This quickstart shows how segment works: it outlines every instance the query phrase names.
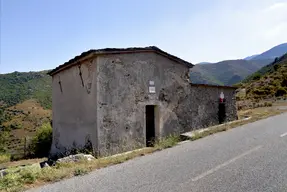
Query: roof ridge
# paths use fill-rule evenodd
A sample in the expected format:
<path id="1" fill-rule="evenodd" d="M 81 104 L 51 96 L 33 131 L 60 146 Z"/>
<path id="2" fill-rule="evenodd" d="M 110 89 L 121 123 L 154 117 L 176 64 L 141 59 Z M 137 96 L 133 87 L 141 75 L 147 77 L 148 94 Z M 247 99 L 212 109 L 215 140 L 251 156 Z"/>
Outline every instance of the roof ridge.
<path id="1" fill-rule="evenodd" d="M 61 65 L 52 70 L 47 74 L 52 75 L 53 75 L 67 67 L 71 66 L 81 59 L 86 57 L 91 54 L 104 54 L 123 53 L 131 52 L 154 51 L 157 53 L 162 55 L 172 60 L 177 61 L 177 62 L 185 65 L 191 68 L 194 66 L 193 64 L 182 59 L 178 57 L 168 53 L 155 46 L 148 46 L 146 47 L 138 47 L 118 48 L 109 48 L 95 49 L 91 49 L 87 51 L 83 52 L 79 55 L 78 55 Z"/>

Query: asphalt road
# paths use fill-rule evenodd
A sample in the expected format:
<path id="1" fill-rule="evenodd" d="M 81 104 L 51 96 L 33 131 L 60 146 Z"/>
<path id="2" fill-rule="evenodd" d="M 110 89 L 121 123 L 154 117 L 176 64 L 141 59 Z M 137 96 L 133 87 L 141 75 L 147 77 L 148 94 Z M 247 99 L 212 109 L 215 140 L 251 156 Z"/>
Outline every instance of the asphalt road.
<path id="1" fill-rule="evenodd" d="M 272 191 L 287 192 L 287 113 L 239 127 L 225 132 L 220 133 L 192 142 L 186 142 L 175 147 L 131 160 L 124 163 L 97 170 L 87 175 L 73 178 L 32 190 L 29 192 L 78 192 L 82 191 L 89 192 L 160 192 L 188 192 L 186 191 L 203 192 L 209 191 L 216 192 L 223 192 Z"/>

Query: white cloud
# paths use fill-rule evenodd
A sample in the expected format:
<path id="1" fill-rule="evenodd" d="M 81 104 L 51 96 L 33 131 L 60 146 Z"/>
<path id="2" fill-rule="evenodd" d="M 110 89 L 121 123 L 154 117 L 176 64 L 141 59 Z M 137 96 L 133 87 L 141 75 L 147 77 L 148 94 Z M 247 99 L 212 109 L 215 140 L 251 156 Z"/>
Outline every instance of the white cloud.
<path id="1" fill-rule="evenodd" d="M 287 2 L 271 0 L 251 0 L 245 1 L 233 0 L 228 3 L 224 2 L 215 7 L 218 8 L 200 12 L 184 21 L 167 21 L 160 24 L 158 28 L 154 29 L 155 33 L 154 40 L 159 46 L 168 51 L 194 63 L 205 61 L 215 62 L 220 60 L 242 58 L 249 55 L 262 52 L 278 44 L 287 42 Z"/>
<path id="2" fill-rule="evenodd" d="M 279 8 L 284 8 L 285 7 L 286 8 L 287 3 L 285 2 L 280 2 L 276 3 L 272 5 L 267 9 L 271 10 L 275 10 Z"/>

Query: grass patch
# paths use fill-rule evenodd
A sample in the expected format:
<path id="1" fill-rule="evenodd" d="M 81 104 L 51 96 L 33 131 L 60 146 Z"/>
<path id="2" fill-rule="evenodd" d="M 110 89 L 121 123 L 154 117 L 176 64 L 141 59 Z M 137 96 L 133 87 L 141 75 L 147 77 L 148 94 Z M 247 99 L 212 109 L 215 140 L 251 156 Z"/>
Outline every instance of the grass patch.
<path id="1" fill-rule="evenodd" d="M 79 167 L 75 169 L 74 172 L 74 176 L 79 176 L 87 174 L 89 171 L 89 169 L 85 167 Z"/>
<path id="2" fill-rule="evenodd" d="M 21 169 L 19 168 L 12 168 L 8 170 L 9 174 L 6 176 L 0 179 L 0 191 L 6 191 L 10 192 L 19 191 L 47 183 L 55 182 L 67 178 L 84 175 L 88 173 L 93 170 L 105 167 L 116 164 L 122 163 L 128 160 L 136 157 L 141 156 L 154 152 L 156 150 L 153 148 L 145 148 L 143 149 L 112 156 L 93 160 L 90 161 L 82 160 L 78 162 L 64 163 L 57 163 L 56 166 L 51 167 L 47 167 L 42 169 L 35 167 L 26 167 Z"/>
<path id="3" fill-rule="evenodd" d="M 154 148 L 158 149 L 159 150 L 160 150 L 172 147 L 176 145 L 180 140 L 180 136 L 178 135 L 171 135 L 165 138 L 161 138 L 155 142 Z"/>
<path id="4" fill-rule="evenodd" d="M 37 163 L 42 162 L 48 159 L 46 158 L 37 158 L 33 159 L 29 159 L 16 161 L 12 161 L 3 163 L 1 163 L 0 168 L 6 168 L 13 167 L 17 166 L 26 165 Z"/>
<path id="5" fill-rule="evenodd" d="M 5 192 L 3 191 L 12 192 L 21 191 L 23 188 L 23 183 L 21 179 L 21 176 L 19 174 L 13 173 L 11 173 L 9 174 L 3 178 L 1 179 L 0 186 L 0 191 L 1 191 Z"/>
<path id="6" fill-rule="evenodd" d="M 42 169 L 37 179 L 39 181 L 44 182 L 42 183 L 49 182 L 54 182 L 59 181 L 65 178 L 67 178 L 71 176 L 72 170 L 69 169 L 64 167 L 62 168 L 47 167 Z"/>
<path id="7" fill-rule="evenodd" d="M 229 128 L 229 126 L 227 125 L 225 126 L 216 127 L 213 129 L 211 129 L 200 132 L 195 132 L 193 136 L 190 140 L 194 141 L 195 140 L 211 135 L 219 132 L 227 131 Z"/>

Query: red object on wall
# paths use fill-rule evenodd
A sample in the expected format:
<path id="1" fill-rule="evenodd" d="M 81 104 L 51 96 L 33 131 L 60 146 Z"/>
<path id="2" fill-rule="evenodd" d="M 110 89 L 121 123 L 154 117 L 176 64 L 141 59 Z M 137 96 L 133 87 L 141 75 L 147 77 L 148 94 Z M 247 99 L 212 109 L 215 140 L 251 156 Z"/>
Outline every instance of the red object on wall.
<path id="1" fill-rule="evenodd" d="M 219 97 L 219 102 L 222 103 L 225 101 L 224 97 L 224 93 L 222 91 Z"/>

